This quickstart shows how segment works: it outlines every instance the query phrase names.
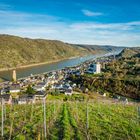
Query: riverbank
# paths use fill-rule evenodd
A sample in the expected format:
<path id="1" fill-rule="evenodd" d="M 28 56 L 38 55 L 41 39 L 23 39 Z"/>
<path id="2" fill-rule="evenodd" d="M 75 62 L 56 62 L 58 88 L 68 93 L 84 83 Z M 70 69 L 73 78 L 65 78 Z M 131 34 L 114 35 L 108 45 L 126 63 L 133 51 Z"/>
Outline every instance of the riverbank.
<path id="1" fill-rule="evenodd" d="M 49 64 L 56 63 L 61 61 L 73 59 L 81 57 L 84 57 L 82 56 L 74 56 L 72 57 L 66 58 L 55 60 L 53 60 L 45 62 L 38 63 L 25 65 L 17 67 L 7 68 L 1 68 L 0 71 L 1 72 L 11 71 L 15 69 L 21 69 L 33 67 L 38 66 Z"/>
<path id="2" fill-rule="evenodd" d="M 80 55 L 67 58 L 65 58 L 57 60 L 46 62 L 35 64 L 34 64 L 23 66 L 17 68 L 16 67 L 17 73 L 17 79 L 18 79 L 30 76 L 31 74 L 34 75 L 35 75 L 48 72 L 53 71 L 54 71 L 68 67 L 72 67 L 80 64 L 86 61 L 107 55 L 107 54 L 92 54 L 90 55 Z M 0 77 L 7 80 L 11 80 L 12 70 L 16 68 L 10 68 L 11 69 L 1 69 L 0 73 Z M 109 54 L 111 53 L 107 53 Z"/>
<path id="3" fill-rule="evenodd" d="M 48 63 L 47 61 L 47 63 L 43 63 L 32 65 L 30 65 L 30 67 L 25 66 L 24 68 L 22 67 L 21 69 L 21 67 L 16 69 L 17 71 L 17 79 L 18 79 L 30 76 L 31 74 L 35 75 L 48 72 L 53 71 L 54 71 L 65 68 L 66 67 L 72 67 L 84 62 L 91 59 L 96 57 L 98 55 L 90 55 L 86 56 L 78 56 L 65 59 L 61 59 L 61 61 L 59 58 L 59 60 Z M 6 80 L 11 80 L 12 70 L 9 69 L 8 71 L 1 71 L 0 73 L 0 77 Z M 98 56 L 100 56 L 99 54 Z"/>

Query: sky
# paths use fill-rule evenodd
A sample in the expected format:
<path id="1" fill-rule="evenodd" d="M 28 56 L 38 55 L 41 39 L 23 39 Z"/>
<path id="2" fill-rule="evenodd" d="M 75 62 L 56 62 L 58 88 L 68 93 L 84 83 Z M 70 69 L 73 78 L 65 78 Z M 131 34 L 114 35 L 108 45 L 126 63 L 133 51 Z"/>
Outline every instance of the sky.
<path id="1" fill-rule="evenodd" d="M 6 34 L 15 35 L 23 37 L 48 39 L 55 40 L 59 40 L 70 43 L 83 44 L 105 45 L 126 46 L 134 47 L 136 46 L 140 46 L 140 0 L 0 0 L 0 34 Z"/>

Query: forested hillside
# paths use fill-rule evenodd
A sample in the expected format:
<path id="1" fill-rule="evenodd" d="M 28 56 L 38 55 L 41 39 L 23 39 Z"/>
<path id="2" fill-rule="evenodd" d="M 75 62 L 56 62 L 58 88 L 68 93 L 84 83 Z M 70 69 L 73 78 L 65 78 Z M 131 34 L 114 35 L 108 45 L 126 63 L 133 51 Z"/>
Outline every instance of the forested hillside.
<path id="1" fill-rule="evenodd" d="M 140 48 L 132 48 L 128 49 L 125 49 L 117 56 L 115 60 L 114 61 L 114 57 L 110 58 L 113 60 L 109 62 L 103 62 L 102 65 L 102 73 L 98 75 L 94 74 L 85 74 L 80 76 L 74 77 L 76 76 L 71 76 L 70 79 L 71 80 L 76 83 L 81 85 L 81 87 L 87 88 L 91 91 L 98 91 L 102 93 L 108 93 L 110 97 L 111 96 L 120 95 L 131 98 L 135 99 L 140 100 L 140 57 Z"/>

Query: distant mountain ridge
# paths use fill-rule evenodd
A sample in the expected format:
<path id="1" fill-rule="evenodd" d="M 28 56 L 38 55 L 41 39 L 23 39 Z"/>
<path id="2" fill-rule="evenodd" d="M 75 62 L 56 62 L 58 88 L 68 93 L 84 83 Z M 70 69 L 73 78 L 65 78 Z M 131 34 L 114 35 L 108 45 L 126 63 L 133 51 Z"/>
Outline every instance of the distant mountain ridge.
<path id="1" fill-rule="evenodd" d="M 117 46 L 107 45 L 91 45 L 77 44 L 70 44 L 76 46 L 77 46 L 77 47 L 86 49 L 90 51 L 91 52 L 95 51 L 102 52 L 111 52 L 124 49 L 126 47 L 121 46 Z"/>
<path id="2" fill-rule="evenodd" d="M 81 56 L 89 54 L 106 53 L 112 51 L 114 47 L 111 47 L 113 48 L 107 46 L 87 45 L 78 45 L 65 43 L 61 41 L 54 40 L 38 39 L 34 39 L 24 38 L 16 36 L 8 35 L 0 35 L 0 69 L 5 68 L 10 68 L 23 66 L 41 63 L 45 63 L 49 62 L 56 61 L 73 57 Z"/>

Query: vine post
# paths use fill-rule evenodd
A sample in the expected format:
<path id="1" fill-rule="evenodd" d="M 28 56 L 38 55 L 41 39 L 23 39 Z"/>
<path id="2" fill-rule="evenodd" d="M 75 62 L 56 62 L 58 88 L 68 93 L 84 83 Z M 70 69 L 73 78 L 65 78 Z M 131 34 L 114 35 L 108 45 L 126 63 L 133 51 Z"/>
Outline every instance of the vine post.
<path id="1" fill-rule="evenodd" d="M 138 113 L 138 123 L 140 123 L 140 106 L 137 107 Z"/>
<path id="2" fill-rule="evenodd" d="M 55 113 L 55 101 L 53 102 L 54 108 L 54 115 Z"/>
<path id="3" fill-rule="evenodd" d="M 88 130 L 89 128 L 89 115 L 88 104 L 88 100 L 86 103 L 86 134 L 87 140 L 89 140 Z"/>
<path id="4" fill-rule="evenodd" d="M 3 115 L 4 111 L 4 107 L 3 106 L 4 102 L 2 97 L 2 114 L 1 118 L 2 116 L 1 120 L 2 118 L 1 122 L 2 120 L 1 132 L 2 138 L 4 133 L 3 127 L 4 129 L 4 113 Z"/>
<path id="5" fill-rule="evenodd" d="M 47 136 L 46 133 L 46 98 L 44 96 L 43 100 L 43 104 L 44 108 L 43 106 L 44 112 L 44 132 L 45 140 Z"/>
<path id="6" fill-rule="evenodd" d="M 33 102 L 32 100 L 31 108 L 31 112 L 30 121 L 32 121 L 33 115 Z"/>
<path id="7" fill-rule="evenodd" d="M 6 120 L 6 105 L 4 103 L 4 120 Z"/>

